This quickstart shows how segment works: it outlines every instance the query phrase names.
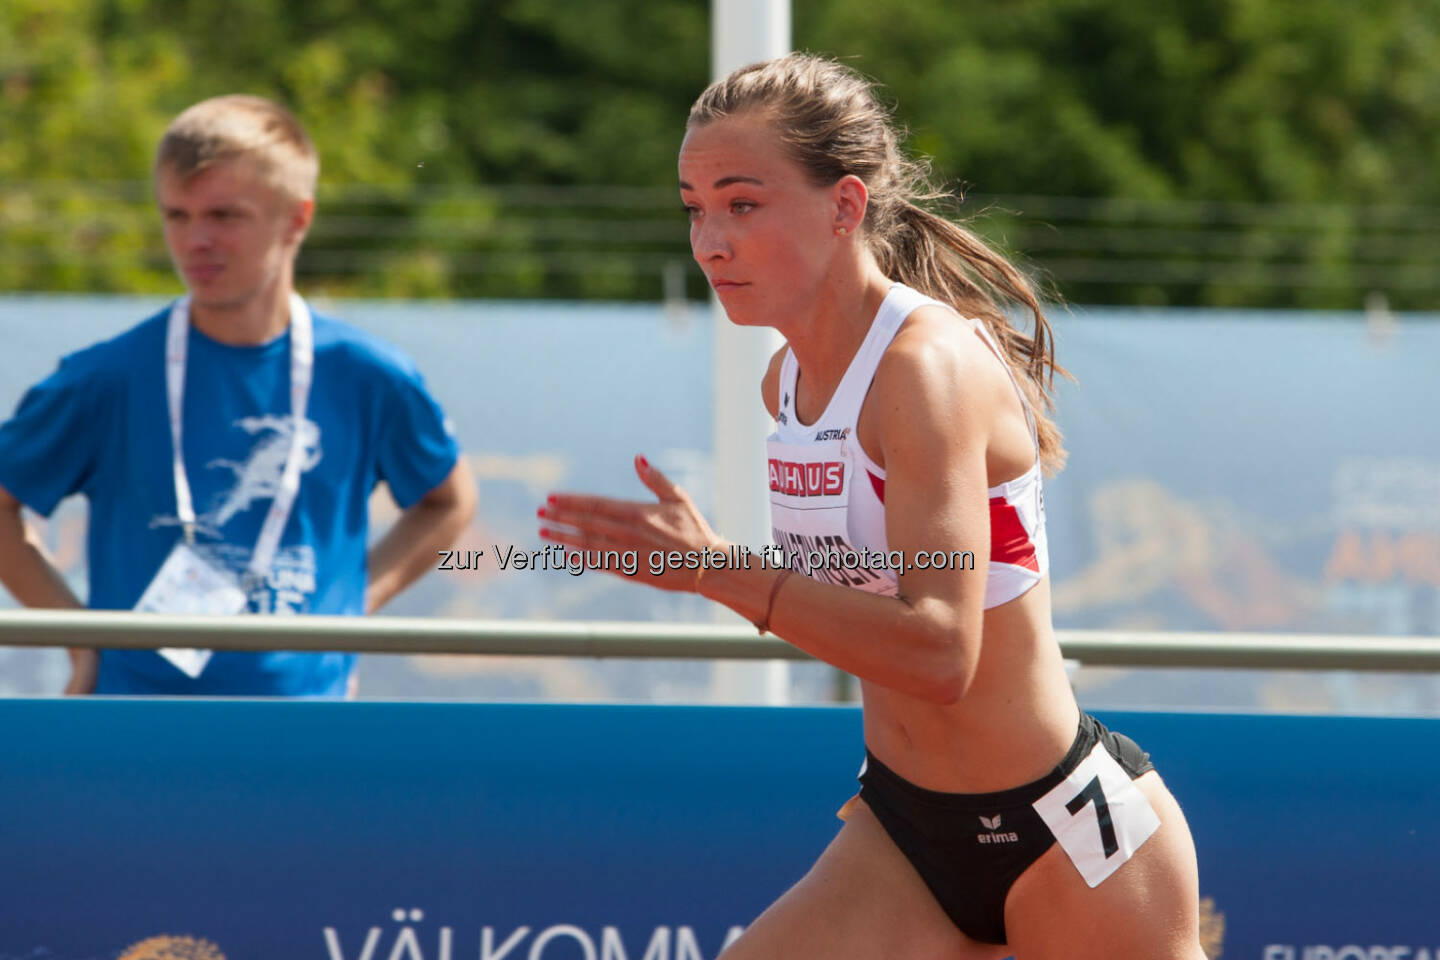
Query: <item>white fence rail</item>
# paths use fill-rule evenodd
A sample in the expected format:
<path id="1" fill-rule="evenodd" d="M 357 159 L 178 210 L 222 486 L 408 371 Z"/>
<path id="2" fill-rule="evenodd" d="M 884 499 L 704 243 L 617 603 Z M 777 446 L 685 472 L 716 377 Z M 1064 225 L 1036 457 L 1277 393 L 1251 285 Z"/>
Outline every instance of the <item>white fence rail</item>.
<path id="1" fill-rule="evenodd" d="M 0 612 L 0 646 L 63 646 L 124 648 L 197 647 L 232 650 L 342 650 L 370 653 L 411 654 L 425 653 L 659 659 L 710 659 L 807 660 L 808 655 L 773 637 L 763 637 L 746 627 L 646 622 L 502 621 L 385 617 L 189 617 L 121 612 L 12 610 Z M 1363 636 L 1063 630 L 1056 633 L 1065 656 L 1088 665 L 1421 672 L 1440 670 L 1440 638 Z"/>

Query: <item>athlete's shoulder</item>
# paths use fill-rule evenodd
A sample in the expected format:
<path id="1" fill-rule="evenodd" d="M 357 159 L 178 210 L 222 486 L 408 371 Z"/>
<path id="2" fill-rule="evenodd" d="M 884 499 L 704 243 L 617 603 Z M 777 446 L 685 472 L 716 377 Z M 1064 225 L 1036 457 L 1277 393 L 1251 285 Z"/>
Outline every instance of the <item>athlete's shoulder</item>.
<path id="1" fill-rule="evenodd" d="M 975 331 L 976 321 L 963 317 L 948 307 L 938 304 L 924 304 L 910 313 L 881 357 L 876 374 L 877 386 L 891 379 L 902 385 L 935 379 L 950 386 L 964 388 L 977 386 L 976 372 L 988 368 L 989 349 Z"/>
<path id="2" fill-rule="evenodd" d="M 944 307 L 929 305 L 915 309 L 903 324 L 879 362 L 866 405 L 878 419 L 874 422 L 888 439 L 895 432 L 933 438 L 942 434 L 956 443 L 968 444 L 987 430 L 995 408 L 1010 387 L 1007 375 L 983 340 L 976 334 L 973 322 Z"/>

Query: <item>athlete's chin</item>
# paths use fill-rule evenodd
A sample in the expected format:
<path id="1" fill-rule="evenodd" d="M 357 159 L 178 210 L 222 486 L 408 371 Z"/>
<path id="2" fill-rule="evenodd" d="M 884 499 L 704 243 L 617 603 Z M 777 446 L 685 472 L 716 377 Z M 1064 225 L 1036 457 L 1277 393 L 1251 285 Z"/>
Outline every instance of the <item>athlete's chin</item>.
<path id="1" fill-rule="evenodd" d="M 732 325 L 740 327 L 760 327 L 775 326 L 773 322 L 762 316 L 757 315 L 752 311 L 745 311 L 737 310 L 726 306 L 726 315 Z"/>
<path id="2" fill-rule="evenodd" d="M 732 325 L 743 327 L 760 327 L 775 326 L 774 311 L 766 304 L 751 297 L 719 292 L 718 299 Z"/>

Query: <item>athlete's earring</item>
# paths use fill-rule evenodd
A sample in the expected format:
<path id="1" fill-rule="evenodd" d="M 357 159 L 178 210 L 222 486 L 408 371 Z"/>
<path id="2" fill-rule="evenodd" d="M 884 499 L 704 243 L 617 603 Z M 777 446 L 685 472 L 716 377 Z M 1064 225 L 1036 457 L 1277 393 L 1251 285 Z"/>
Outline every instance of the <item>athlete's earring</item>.
<path id="1" fill-rule="evenodd" d="M 843 226 L 837 228 L 835 233 L 839 236 L 846 236 L 848 232 L 847 228 Z"/>

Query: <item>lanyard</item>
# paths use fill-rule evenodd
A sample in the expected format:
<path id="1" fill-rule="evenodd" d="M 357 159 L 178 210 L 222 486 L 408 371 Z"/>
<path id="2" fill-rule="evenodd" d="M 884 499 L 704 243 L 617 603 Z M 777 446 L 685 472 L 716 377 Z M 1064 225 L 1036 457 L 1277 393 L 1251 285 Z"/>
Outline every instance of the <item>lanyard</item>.
<path id="1" fill-rule="evenodd" d="M 292 292 L 290 296 L 290 368 L 291 442 L 279 485 L 252 553 L 249 574 L 262 580 L 267 577 L 298 493 L 304 449 L 303 428 L 313 374 L 313 329 L 310 311 L 301 297 Z M 190 296 L 184 296 L 171 307 L 167 329 L 166 382 L 172 447 L 177 516 L 184 530 L 186 542 L 193 545 L 196 517 L 182 453 L 182 420 L 188 347 Z"/>

